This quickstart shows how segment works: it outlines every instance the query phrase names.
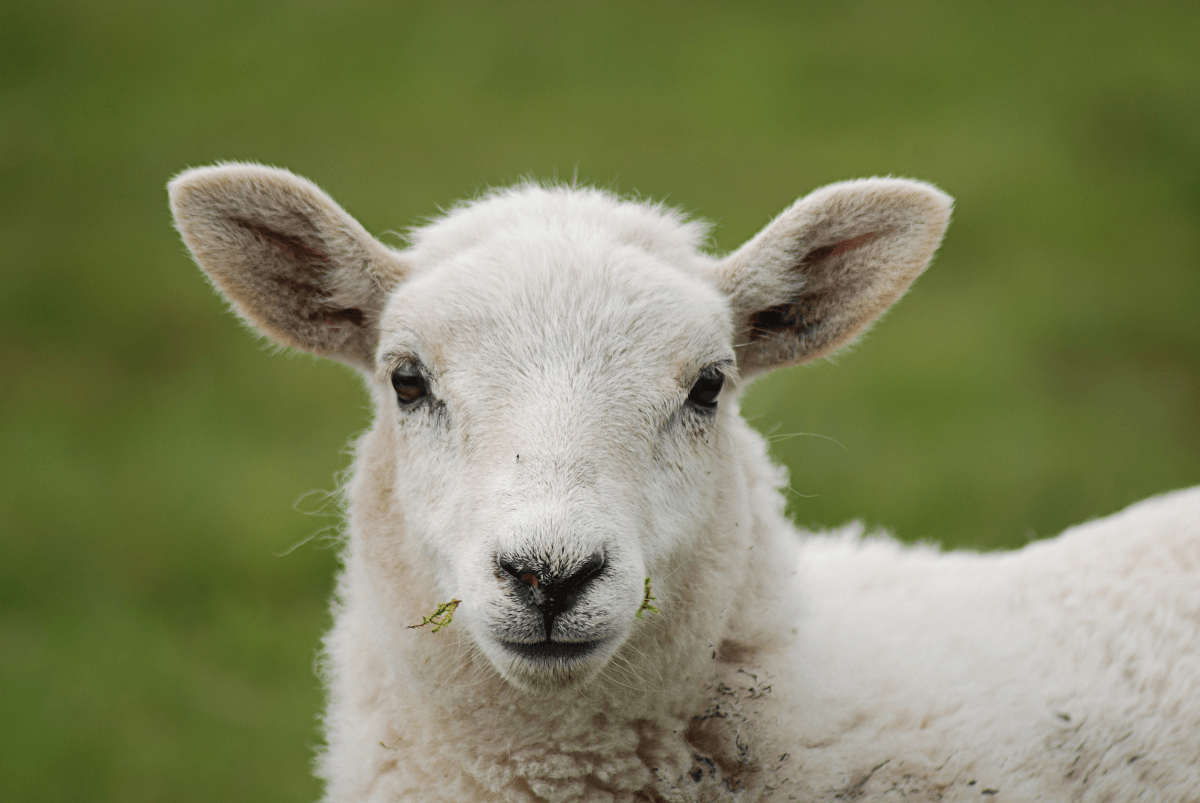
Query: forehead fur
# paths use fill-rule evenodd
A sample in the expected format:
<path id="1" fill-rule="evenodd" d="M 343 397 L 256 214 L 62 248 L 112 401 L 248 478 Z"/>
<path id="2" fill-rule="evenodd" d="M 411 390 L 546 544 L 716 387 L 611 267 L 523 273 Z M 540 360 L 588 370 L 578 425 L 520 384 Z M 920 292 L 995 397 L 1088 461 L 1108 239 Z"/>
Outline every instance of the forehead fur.
<path id="1" fill-rule="evenodd" d="M 622 200 L 597 190 L 526 185 L 453 210 L 448 216 L 415 233 L 413 247 L 405 256 L 412 274 L 393 291 L 382 320 L 380 378 L 396 364 L 414 355 L 433 373 L 436 391 L 475 448 L 559 432 L 556 454 L 583 450 L 594 457 L 621 420 L 625 446 L 652 433 L 705 366 L 718 362 L 732 364 L 732 329 L 726 297 L 716 288 L 710 258 L 697 250 L 707 229 L 662 206 Z"/>
<path id="2" fill-rule="evenodd" d="M 436 263 L 486 242 L 498 235 L 524 234 L 537 237 L 551 232 L 568 235 L 572 233 L 607 239 L 610 245 L 626 245 L 639 248 L 670 262 L 685 263 L 695 259 L 698 251 L 707 241 L 710 226 L 704 221 L 686 219 L 681 213 L 661 203 L 623 199 L 599 189 L 527 182 L 513 187 L 493 190 L 478 200 L 455 206 L 443 217 L 410 232 L 414 261 L 420 265 Z"/>
<path id="3" fill-rule="evenodd" d="M 412 275 L 395 290 L 383 322 L 385 355 L 416 346 L 436 363 L 451 355 L 475 354 L 495 364 L 518 358 L 535 365 L 569 362 L 576 368 L 615 352 L 641 352 L 647 362 L 655 351 L 673 361 L 725 357 L 730 328 L 726 301 L 713 284 L 712 259 L 698 250 L 708 227 L 659 204 L 623 200 L 596 189 L 524 184 L 455 209 L 445 217 L 413 233 L 413 248 L 405 255 Z"/>

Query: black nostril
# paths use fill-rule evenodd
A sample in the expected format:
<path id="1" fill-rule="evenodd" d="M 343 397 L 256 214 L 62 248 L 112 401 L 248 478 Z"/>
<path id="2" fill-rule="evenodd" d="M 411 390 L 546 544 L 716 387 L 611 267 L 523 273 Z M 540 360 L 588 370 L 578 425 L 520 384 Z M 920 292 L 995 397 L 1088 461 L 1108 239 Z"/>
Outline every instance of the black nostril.
<path id="1" fill-rule="evenodd" d="M 535 588 L 540 584 L 540 577 L 530 562 L 518 559 L 510 559 L 497 557 L 497 564 L 504 572 L 520 582 Z"/>
<path id="2" fill-rule="evenodd" d="M 598 551 L 580 563 L 571 566 L 564 572 L 549 568 L 545 561 L 517 556 L 497 556 L 497 566 L 515 580 L 516 589 L 528 604 L 538 609 L 549 618 L 564 612 L 573 606 L 579 597 L 603 572 L 606 565 L 605 556 Z"/>
<path id="3" fill-rule="evenodd" d="M 595 553 L 586 560 L 566 577 L 560 581 L 564 593 L 579 593 L 593 580 L 597 578 L 602 572 L 606 563 L 604 555 L 600 553 Z"/>

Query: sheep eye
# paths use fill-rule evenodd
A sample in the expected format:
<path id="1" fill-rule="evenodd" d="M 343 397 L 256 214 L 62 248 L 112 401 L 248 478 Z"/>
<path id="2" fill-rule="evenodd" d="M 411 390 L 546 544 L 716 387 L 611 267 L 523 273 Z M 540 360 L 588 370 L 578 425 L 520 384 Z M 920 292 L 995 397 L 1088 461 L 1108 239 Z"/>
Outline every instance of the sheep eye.
<path id="1" fill-rule="evenodd" d="M 707 410 L 716 409 L 717 401 L 724 384 L 724 374 L 718 369 L 710 367 L 704 370 L 691 388 L 687 401 L 697 407 Z"/>
<path id="2" fill-rule="evenodd" d="M 401 365 L 394 370 L 391 376 L 392 385 L 402 406 L 407 406 L 411 405 L 427 395 L 428 391 L 426 380 L 415 363 L 407 363 Z"/>

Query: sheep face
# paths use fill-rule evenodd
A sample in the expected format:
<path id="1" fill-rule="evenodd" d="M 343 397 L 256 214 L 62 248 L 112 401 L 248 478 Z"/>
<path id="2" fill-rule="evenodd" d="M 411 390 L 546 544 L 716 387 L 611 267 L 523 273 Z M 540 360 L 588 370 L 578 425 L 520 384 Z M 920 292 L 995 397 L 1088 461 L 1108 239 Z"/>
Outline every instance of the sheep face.
<path id="1" fill-rule="evenodd" d="M 588 231 L 583 239 L 552 227 L 531 241 L 528 232 L 494 231 L 482 242 L 424 269 L 393 292 L 383 316 L 375 379 L 380 423 L 395 443 L 395 505 L 404 512 L 405 529 L 417 538 L 443 598 L 463 600 L 457 616 L 502 675 L 522 686 L 559 684 L 587 677 L 615 652 L 637 622 L 647 577 L 658 578 L 663 591 L 673 556 L 704 532 L 723 473 L 721 383 L 735 365 L 728 305 L 716 289 L 680 266 Z M 434 231 L 414 256 L 433 250 Z"/>
<path id="2" fill-rule="evenodd" d="M 440 601 L 461 600 L 454 626 L 507 680 L 528 691 L 561 688 L 594 677 L 636 631 L 651 582 L 665 618 L 676 616 L 685 569 L 736 525 L 739 465 L 728 436 L 736 415 L 733 389 L 754 373 L 819 357 L 850 341 L 904 291 L 927 264 L 948 220 L 949 199 L 928 185 L 883 178 L 831 186 L 800 200 L 736 253 L 718 260 L 699 251 L 705 228 L 661 207 L 620 201 L 598 191 L 528 186 L 488 196 L 414 233 L 411 248 L 398 252 L 380 244 L 314 185 L 285 172 L 246 164 L 189 171 L 171 182 L 172 207 L 181 232 L 197 260 L 245 318 L 277 341 L 357 365 L 368 377 L 377 405 L 377 422 L 361 446 L 357 472 L 368 472 L 370 505 L 357 505 L 350 555 L 380 620 L 399 630 Z"/>

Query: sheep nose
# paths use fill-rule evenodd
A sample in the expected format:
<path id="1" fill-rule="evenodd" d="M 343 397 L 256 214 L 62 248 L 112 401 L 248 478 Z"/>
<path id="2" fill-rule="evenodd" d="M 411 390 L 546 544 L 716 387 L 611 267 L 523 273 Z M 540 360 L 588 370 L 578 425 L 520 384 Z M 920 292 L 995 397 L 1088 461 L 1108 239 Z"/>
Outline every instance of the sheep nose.
<path id="1" fill-rule="evenodd" d="M 548 569 L 545 562 L 514 555 L 497 556 L 497 565 L 516 581 L 516 590 L 526 603 L 540 611 L 546 619 L 547 631 L 545 636 L 549 639 L 551 620 L 556 616 L 569 610 L 589 586 L 603 573 L 607 561 L 602 552 L 596 552 L 580 563 L 573 565 L 567 571 Z"/>

